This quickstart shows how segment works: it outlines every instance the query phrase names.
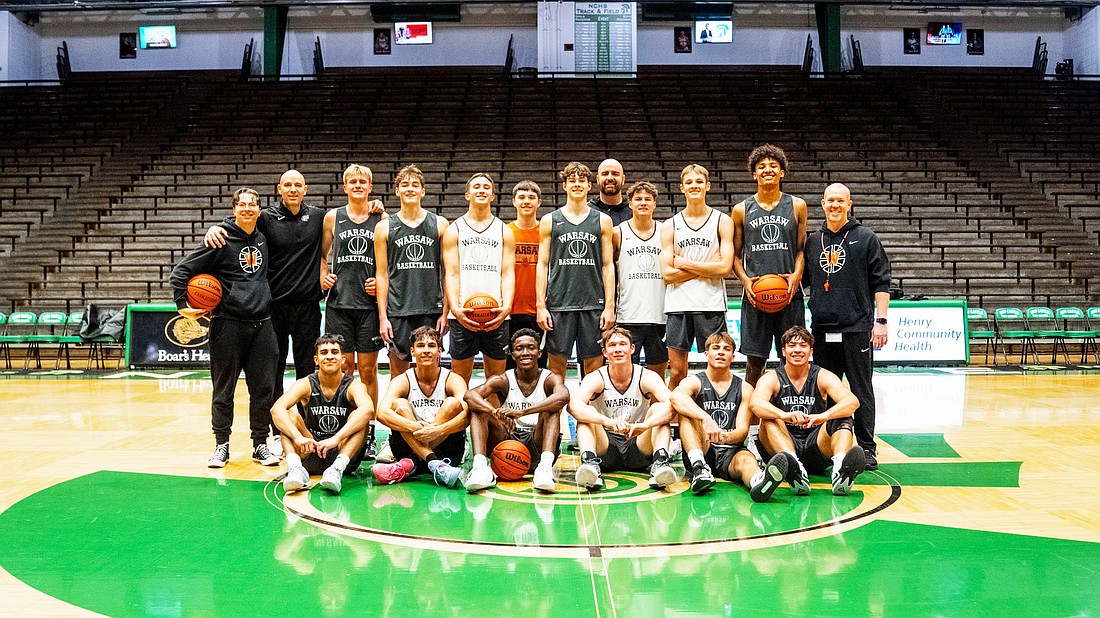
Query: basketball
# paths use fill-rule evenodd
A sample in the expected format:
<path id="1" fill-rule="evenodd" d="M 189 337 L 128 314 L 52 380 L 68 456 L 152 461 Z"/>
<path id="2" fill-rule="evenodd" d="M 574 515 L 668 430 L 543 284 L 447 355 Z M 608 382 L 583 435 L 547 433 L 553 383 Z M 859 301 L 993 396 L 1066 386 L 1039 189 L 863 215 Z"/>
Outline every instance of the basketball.
<path id="1" fill-rule="evenodd" d="M 780 311 L 788 305 L 789 301 L 787 280 L 778 275 L 772 274 L 760 276 L 752 285 L 752 290 L 756 298 L 756 305 L 762 312 L 773 313 Z"/>
<path id="2" fill-rule="evenodd" d="M 207 274 L 199 274 L 190 279 L 187 288 L 187 302 L 190 307 L 206 311 L 213 310 L 220 302 L 222 295 L 222 287 L 217 278 Z"/>
<path id="3" fill-rule="evenodd" d="M 497 300 L 489 294 L 479 293 L 470 296 L 463 305 L 466 310 L 466 316 L 471 320 L 480 324 L 484 324 L 492 320 L 496 314 L 492 309 L 498 308 L 499 304 Z"/>
<path id="4" fill-rule="evenodd" d="M 507 481 L 515 481 L 521 479 L 529 471 L 531 460 L 531 455 L 524 444 L 515 440 L 506 440 L 499 443 L 493 450 L 490 460 L 490 467 L 500 480 Z"/>

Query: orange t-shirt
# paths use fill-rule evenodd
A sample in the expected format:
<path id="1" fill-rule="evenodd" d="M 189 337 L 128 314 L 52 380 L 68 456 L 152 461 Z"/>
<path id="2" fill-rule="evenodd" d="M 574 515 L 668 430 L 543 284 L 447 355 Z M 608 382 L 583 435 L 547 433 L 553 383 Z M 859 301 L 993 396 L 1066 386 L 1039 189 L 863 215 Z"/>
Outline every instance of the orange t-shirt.
<path id="1" fill-rule="evenodd" d="M 510 222 L 509 226 L 514 234 L 515 244 L 515 266 L 514 270 L 515 286 L 512 313 L 520 315 L 536 315 L 536 302 L 535 289 L 539 247 L 540 242 L 538 225 L 530 229 L 520 229 L 515 222 Z"/>

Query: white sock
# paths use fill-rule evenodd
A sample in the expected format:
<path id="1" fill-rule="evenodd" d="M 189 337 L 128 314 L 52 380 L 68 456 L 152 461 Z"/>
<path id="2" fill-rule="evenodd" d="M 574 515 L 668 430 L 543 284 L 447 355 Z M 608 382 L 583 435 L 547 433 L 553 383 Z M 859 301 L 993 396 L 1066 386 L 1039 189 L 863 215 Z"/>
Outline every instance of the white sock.
<path id="1" fill-rule="evenodd" d="M 486 456 L 482 454 L 475 454 L 473 461 L 473 467 L 476 468 L 484 467 L 488 466 L 488 460 Z"/>
<path id="2" fill-rule="evenodd" d="M 341 474 L 345 471 L 346 467 L 350 462 L 350 458 L 343 454 L 337 455 L 337 457 L 331 467 Z"/>
<path id="3" fill-rule="evenodd" d="M 549 451 L 544 451 L 541 455 L 539 466 L 543 466 L 552 467 L 554 462 L 554 454 Z"/>
<path id="4" fill-rule="evenodd" d="M 285 460 L 287 464 L 288 470 L 293 468 L 302 466 L 302 461 L 299 455 L 294 453 L 290 453 L 286 455 Z"/>
<path id="5" fill-rule="evenodd" d="M 697 463 L 705 461 L 704 452 L 700 449 L 691 449 L 688 453 L 688 459 L 693 465 Z"/>
<path id="6" fill-rule="evenodd" d="M 842 464 L 845 455 L 842 453 L 838 453 L 833 455 L 831 459 L 832 459 L 834 471 L 838 471 Z"/>

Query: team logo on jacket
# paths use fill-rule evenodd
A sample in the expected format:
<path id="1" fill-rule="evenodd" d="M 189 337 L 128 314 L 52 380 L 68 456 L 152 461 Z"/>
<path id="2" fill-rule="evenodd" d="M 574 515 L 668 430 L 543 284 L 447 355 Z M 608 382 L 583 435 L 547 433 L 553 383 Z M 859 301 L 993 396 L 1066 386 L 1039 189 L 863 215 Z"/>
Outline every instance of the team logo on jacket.
<path id="1" fill-rule="evenodd" d="M 239 263 L 243 271 L 250 274 L 257 272 L 263 264 L 263 258 L 262 254 L 256 246 L 246 246 L 239 252 Z"/>
<path id="2" fill-rule="evenodd" d="M 819 259 L 819 265 L 824 272 L 828 274 L 834 274 L 843 268 L 846 260 L 846 250 L 839 244 L 835 244 L 828 247 L 821 255 Z"/>

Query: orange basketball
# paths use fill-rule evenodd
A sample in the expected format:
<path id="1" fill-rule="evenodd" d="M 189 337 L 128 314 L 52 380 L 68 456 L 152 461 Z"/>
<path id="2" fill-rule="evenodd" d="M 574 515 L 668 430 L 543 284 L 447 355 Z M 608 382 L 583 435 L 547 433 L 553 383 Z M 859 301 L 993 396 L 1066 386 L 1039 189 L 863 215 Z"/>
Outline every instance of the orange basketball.
<path id="1" fill-rule="evenodd" d="M 500 480 L 509 481 L 515 481 L 521 479 L 529 471 L 531 460 L 530 453 L 524 444 L 515 440 L 506 440 L 501 442 L 494 448 L 490 460 L 490 467 Z"/>
<path id="2" fill-rule="evenodd" d="M 752 290 L 756 298 L 756 306 L 762 311 L 769 313 L 779 312 L 789 304 L 788 285 L 787 280 L 780 276 L 773 274 L 768 274 L 760 277 L 752 284 Z"/>
<path id="3" fill-rule="evenodd" d="M 220 302 L 222 295 L 222 287 L 217 278 L 207 274 L 199 274 L 190 279 L 187 288 L 187 302 L 190 307 L 206 311 L 213 310 Z"/>
<path id="4" fill-rule="evenodd" d="M 466 310 L 466 316 L 471 320 L 480 324 L 486 323 L 490 321 L 495 317 L 496 313 L 491 310 L 499 307 L 499 302 L 489 294 L 479 293 L 470 296 L 463 305 Z"/>

